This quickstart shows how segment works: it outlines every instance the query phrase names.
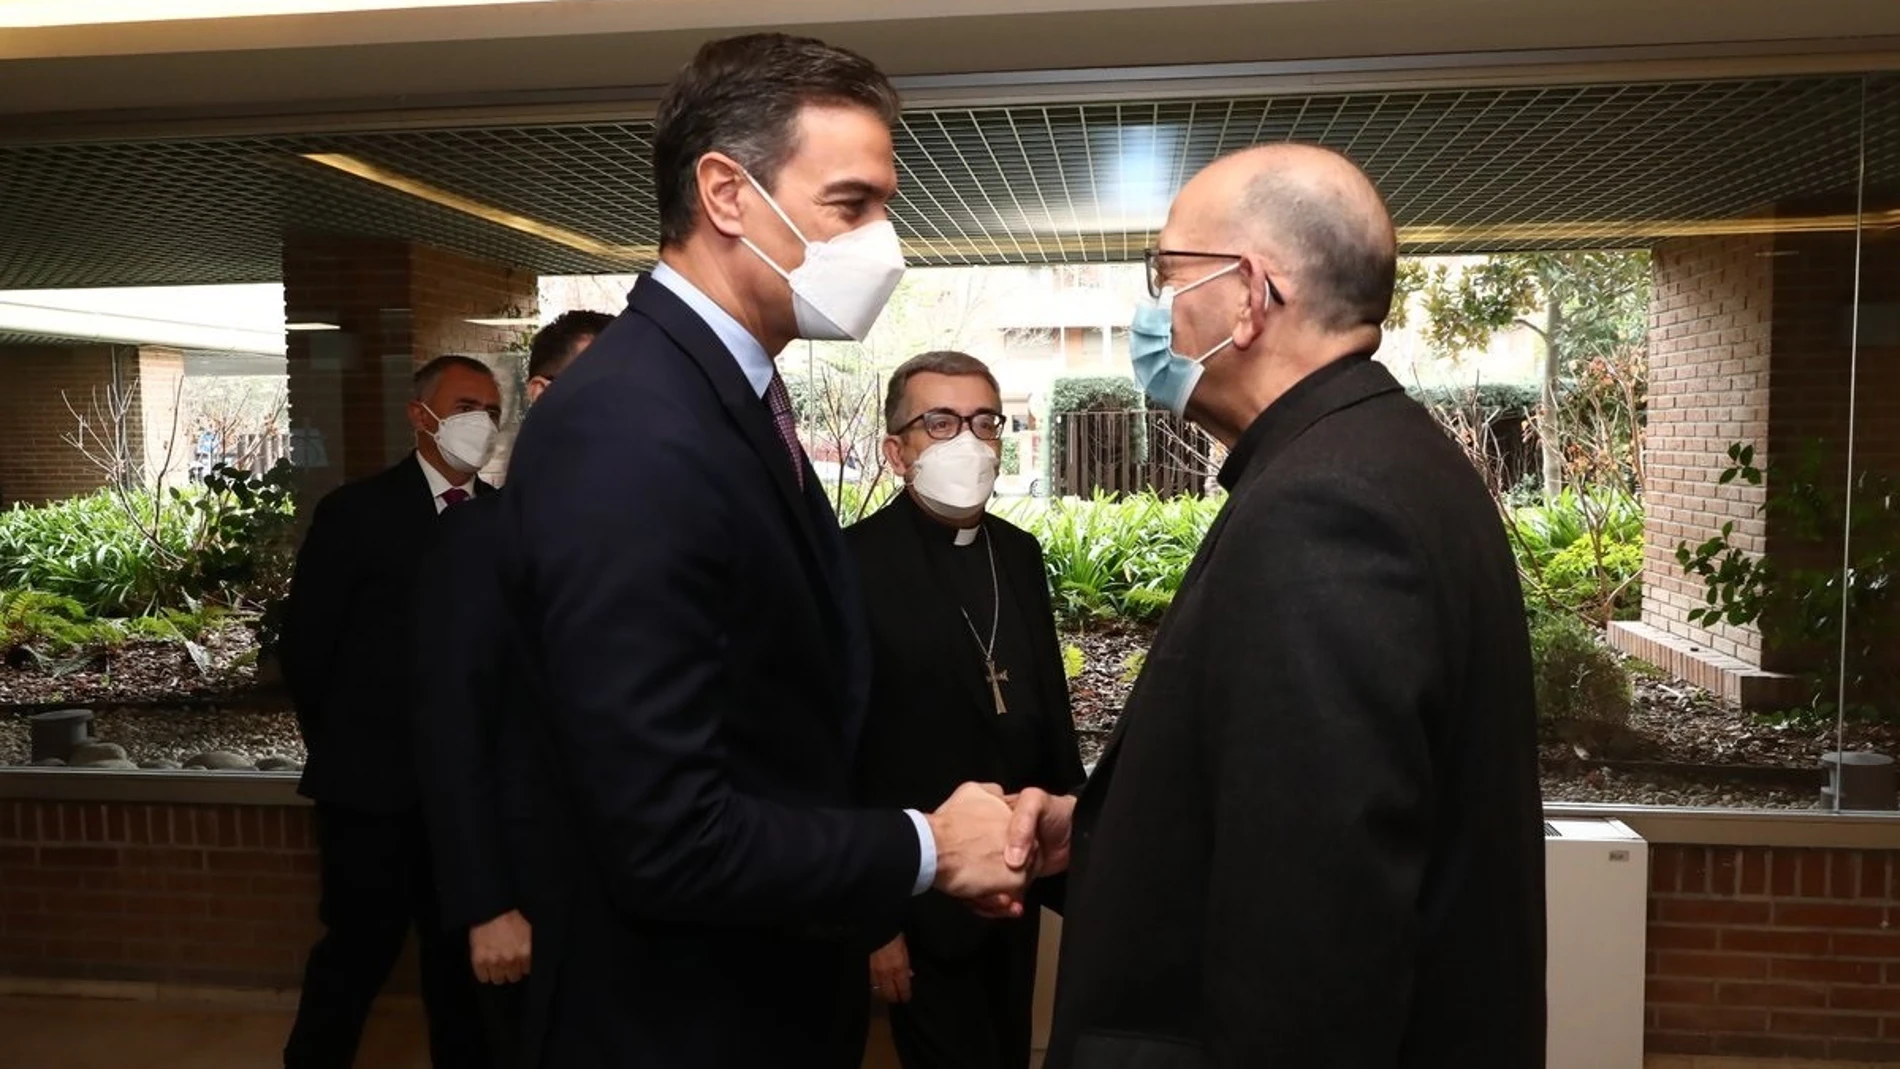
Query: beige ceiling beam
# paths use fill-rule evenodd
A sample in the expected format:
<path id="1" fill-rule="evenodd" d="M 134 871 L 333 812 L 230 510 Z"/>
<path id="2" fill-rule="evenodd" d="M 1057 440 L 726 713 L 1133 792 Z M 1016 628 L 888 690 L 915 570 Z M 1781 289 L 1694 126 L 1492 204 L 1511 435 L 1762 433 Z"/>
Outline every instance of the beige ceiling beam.
<path id="1" fill-rule="evenodd" d="M 1524 0 L 1288 0 L 1247 4 L 1212 0 L 875 0 L 650 0 L 616 4 L 576 1 L 467 8 L 0 31 L 0 139 L 174 136 L 641 118 L 658 90 L 703 39 L 750 28 L 782 28 L 814 33 L 868 54 L 901 80 L 914 107 L 1271 93 L 1900 70 L 1900 34 L 1891 0 L 1725 0 L 1721 3 L 1658 3 L 1653 0 L 1538 0 L 1535 19 L 1524 17 Z"/>

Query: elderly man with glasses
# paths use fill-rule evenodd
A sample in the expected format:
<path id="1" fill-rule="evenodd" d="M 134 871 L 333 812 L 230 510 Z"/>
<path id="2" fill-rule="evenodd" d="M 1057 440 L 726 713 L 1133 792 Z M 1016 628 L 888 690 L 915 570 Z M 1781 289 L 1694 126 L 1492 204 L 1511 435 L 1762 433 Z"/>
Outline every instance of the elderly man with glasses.
<path id="1" fill-rule="evenodd" d="M 912 358 L 892 374 L 886 399 L 884 457 L 906 487 L 889 506 L 845 532 L 862 580 L 873 647 L 873 678 L 869 717 L 858 761 L 865 805 L 928 806 L 968 780 L 999 784 L 1012 794 L 1030 786 L 1060 793 L 1083 780 L 1040 545 L 1032 535 L 987 513 L 1006 427 L 997 382 L 983 362 L 960 352 L 931 352 Z M 893 1035 L 904 1069 L 1023 1069 L 1028 1065 L 1039 907 L 1058 889 L 1045 883 L 1034 887 L 1020 916 L 984 919 L 962 903 L 935 892 L 914 899 L 902 934 L 871 957 L 871 993 L 890 1004 Z"/>

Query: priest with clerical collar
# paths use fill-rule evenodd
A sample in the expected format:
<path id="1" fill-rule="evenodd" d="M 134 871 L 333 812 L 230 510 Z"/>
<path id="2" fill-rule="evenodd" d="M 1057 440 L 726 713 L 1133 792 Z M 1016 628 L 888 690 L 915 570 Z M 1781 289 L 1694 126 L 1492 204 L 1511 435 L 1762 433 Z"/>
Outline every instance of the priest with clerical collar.
<path id="1" fill-rule="evenodd" d="M 986 512 L 1000 462 L 1003 417 L 997 380 L 980 360 L 960 352 L 931 352 L 913 357 L 891 375 L 885 407 L 884 457 L 906 488 L 887 507 L 845 532 L 862 580 L 873 650 L 873 679 L 868 721 L 858 759 L 864 805 L 927 807 L 967 781 L 998 783 L 1012 793 L 1031 786 L 1062 792 L 1083 782 L 1041 547 L 1032 535 Z M 1058 889 L 1038 884 L 1021 918 L 989 921 L 935 891 L 915 899 L 902 935 L 871 956 L 870 981 L 873 995 L 891 1004 L 892 1034 L 904 1069 L 1024 1069 L 1029 1064 L 1039 905 Z"/>

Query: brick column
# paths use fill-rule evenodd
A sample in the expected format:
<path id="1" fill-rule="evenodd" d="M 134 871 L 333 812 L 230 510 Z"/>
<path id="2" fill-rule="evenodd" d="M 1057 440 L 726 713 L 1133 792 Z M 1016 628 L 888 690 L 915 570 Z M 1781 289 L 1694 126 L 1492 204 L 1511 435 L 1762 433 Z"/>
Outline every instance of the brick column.
<path id="1" fill-rule="evenodd" d="M 93 492 L 106 484 L 105 470 L 87 458 L 87 451 L 104 458 L 119 454 L 137 478 L 155 486 L 165 465 L 167 437 L 177 431 L 163 485 L 184 485 L 190 460 L 188 431 L 173 418 L 183 374 L 183 356 L 175 351 L 104 345 L 41 346 L 0 346 L 0 505 L 54 501 Z M 71 443 L 82 436 L 88 447 L 85 452 Z M 123 445 L 112 444 L 122 434 Z"/>
<path id="2" fill-rule="evenodd" d="M 1764 490 L 1740 484 L 1717 486 L 1730 442 L 1749 441 L 1766 451 L 1770 407 L 1769 384 L 1774 274 L 1772 237 L 1741 237 L 1664 242 L 1652 254 L 1654 279 L 1649 342 L 1650 384 L 1646 461 L 1648 477 L 1643 622 L 1708 649 L 1759 666 L 1763 641 L 1755 628 L 1701 628 L 1687 623 L 1688 613 L 1703 603 L 1703 589 L 1682 573 L 1675 560 L 1676 545 L 1684 541 L 1698 544 L 1731 520 L 1736 524 L 1736 544 L 1754 553 L 1766 549 L 1766 525 L 1759 513 Z"/>
<path id="3" fill-rule="evenodd" d="M 176 350 L 142 346 L 137 352 L 138 384 L 143 474 L 146 484 L 157 488 L 182 487 L 188 484 L 193 448 L 193 437 L 183 407 L 184 355 Z"/>
<path id="4" fill-rule="evenodd" d="M 286 339 L 292 441 L 300 462 L 300 494 L 310 501 L 343 482 L 372 474 L 403 456 L 414 444 L 404 410 L 414 369 L 446 352 L 485 355 L 506 351 L 518 343 L 519 328 L 481 327 L 467 320 L 529 313 L 536 304 L 537 277 L 530 272 L 409 241 L 305 234 L 287 236 L 284 247 L 286 322 L 335 324 L 336 330 L 290 331 Z"/>
<path id="5" fill-rule="evenodd" d="M 1657 245 L 1650 338 L 1650 393 L 1644 608 L 1640 624 L 1612 627 L 1617 645 L 1744 704 L 1768 706 L 1800 698 L 1803 688 L 1774 674 L 1803 672 L 1812 662 L 1806 651 L 1773 647 L 1754 628 L 1704 627 L 1688 624 L 1688 613 L 1703 603 L 1703 586 L 1683 575 L 1674 557 L 1679 542 L 1699 543 L 1733 521 L 1737 546 L 1789 563 L 1829 566 L 1841 559 L 1840 531 L 1818 544 L 1805 541 L 1785 518 L 1759 510 L 1789 479 L 1807 450 L 1820 448 L 1825 480 L 1844 494 L 1850 374 L 1859 369 L 1855 446 L 1857 469 L 1900 472 L 1900 312 L 1891 295 L 1900 291 L 1900 237 L 1872 230 L 1858 244 L 1861 291 L 1858 361 L 1854 347 L 1856 238 L 1851 232 L 1686 239 Z M 1764 487 L 1717 486 L 1730 442 L 1750 442 L 1767 474 Z M 1799 215 L 1839 210 L 1828 205 L 1803 208 Z"/>

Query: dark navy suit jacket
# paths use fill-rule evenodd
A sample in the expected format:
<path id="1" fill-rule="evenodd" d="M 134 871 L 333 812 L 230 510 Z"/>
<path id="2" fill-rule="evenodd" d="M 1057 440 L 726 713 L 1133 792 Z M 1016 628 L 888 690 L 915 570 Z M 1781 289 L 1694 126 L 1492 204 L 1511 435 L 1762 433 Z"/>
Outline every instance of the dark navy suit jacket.
<path id="1" fill-rule="evenodd" d="M 868 695 L 869 657 L 857 590 L 836 521 L 807 464 L 803 489 L 765 405 L 713 330 L 665 286 L 642 281 L 626 309 L 533 409 L 514 453 L 503 503 L 503 581 L 520 634 L 523 694 L 508 705 L 536 718 L 545 747 L 535 807 L 548 838 L 567 837 L 563 864 L 538 876 L 565 893 L 565 936 L 547 971 L 538 959 L 532 977 L 542 1011 L 530 1024 L 541 1065 L 855 1066 L 868 990 L 865 954 L 897 930 L 920 870 L 919 834 L 903 812 L 852 809 L 854 763 Z"/>

